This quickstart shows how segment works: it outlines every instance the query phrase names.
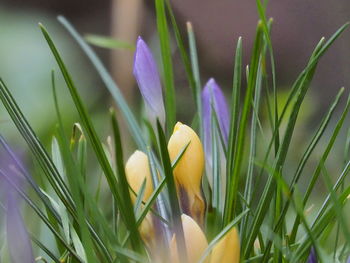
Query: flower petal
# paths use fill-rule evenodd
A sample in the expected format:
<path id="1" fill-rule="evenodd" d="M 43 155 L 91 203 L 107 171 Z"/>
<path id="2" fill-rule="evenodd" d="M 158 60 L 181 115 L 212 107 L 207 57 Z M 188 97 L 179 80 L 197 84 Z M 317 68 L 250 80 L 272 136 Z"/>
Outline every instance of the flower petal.
<path id="1" fill-rule="evenodd" d="M 198 224 L 203 225 L 203 221 L 205 209 L 205 203 L 201 191 L 201 184 L 204 167 L 204 154 L 201 142 L 195 131 L 188 126 L 179 122 L 175 125 L 173 133 L 170 138 L 168 144 L 168 150 L 170 158 L 172 162 L 176 159 L 184 148 L 189 145 L 174 169 L 173 172 L 179 196 L 181 209 L 195 219 Z"/>
<path id="2" fill-rule="evenodd" d="M 220 240 L 218 242 L 214 247 L 212 251 L 210 263 L 239 263 L 240 259 L 240 244 L 238 232 L 236 228 L 234 227 Z"/>
<path id="3" fill-rule="evenodd" d="M 7 199 L 7 211 L 6 222 L 7 233 L 8 247 L 12 262 L 17 263 L 35 263 L 30 239 L 27 230 L 20 213 L 18 201 L 13 189 L 10 190 L 8 190 Z"/>
<path id="4" fill-rule="evenodd" d="M 161 123 L 164 123 L 165 119 L 165 114 L 161 83 L 156 63 L 152 54 L 149 48 L 140 36 L 137 41 L 134 62 L 134 68 L 133 72 L 138 84 L 141 93 L 143 98 L 154 115 L 158 117 Z"/>
<path id="5" fill-rule="evenodd" d="M 189 216 L 182 214 L 181 218 L 184 234 L 186 248 L 187 252 L 188 262 L 198 262 L 208 245 L 206 238 L 203 232 L 197 223 Z M 171 263 L 180 263 L 178 252 L 176 235 L 174 234 L 170 243 L 170 253 Z M 208 263 L 208 260 L 204 261 Z"/>
<path id="6" fill-rule="evenodd" d="M 207 83 L 204 88 L 202 92 L 202 97 L 203 113 L 202 111 L 204 134 L 204 146 L 207 157 L 210 159 L 212 150 L 211 147 L 211 134 L 212 108 L 214 108 L 218 120 L 220 131 L 225 143 L 227 143 L 229 130 L 230 120 L 228 108 L 223 92 L 212 77 Z"/>
<path id="7" fill-rule="evenodd" d="M 315 263 L 319 262 L 317 260 L 316 252 L 313 246 L 310 251 L 310 254 L 307 261 L 309 263 Z"/>

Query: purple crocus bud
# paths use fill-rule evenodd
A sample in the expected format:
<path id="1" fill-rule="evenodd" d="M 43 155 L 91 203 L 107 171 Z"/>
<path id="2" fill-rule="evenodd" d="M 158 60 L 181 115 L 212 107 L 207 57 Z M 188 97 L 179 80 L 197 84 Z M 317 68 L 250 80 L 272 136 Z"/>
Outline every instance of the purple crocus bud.
<path id="1" fill-rule="evenodd" d="M 19 210 L 19 205 L 16 194 L 15 194 L 12 189 L 8 191 L 7 198 L 7 202 L 6 211 L 7 209 L 6 218 L 6 222 L 8 247 L 12 262 L 15 263 L 34 263 L 35 261 L 29 236 Z"/>
<path id="2" fill-rule="evenodd" d="M 35 261 L 33 254 L 30 238 L 20 212 L 20 198 L 17 191 L 19 190 L 24 191 L 25 186 L 25 182 L 20 172 L 17 168 L 17 164 L 13 158 L 18 158 L 14 155 L 10 157 L 6 154 L 1 154 L 0 163 L 0 184 L 1 195 L 0 193 L 1 202 L 5 211 L 4 219 L 7 221 L 5 225 L 6 229 L 7 244 L 11 262 L 16 263 L 34 263 Z"/>
<path id="3" fill-rule="evenodd" d="M 308 258 L 307 263 L 315 263 L 319 262 L 317 260 L 316 252 L 313 246 L 310 251 L 310 254 Z"/>
<path id="4" fill-rule="evenodd" d="M 207 83 L 204 88 L 202 92 L 202 104 L 203 108 L 202 115 L 203 119 L 204 137 L 204 146 L 206 155 L 208 160 L 211 160 L 212 144 L 211 132 L 212 120 L 212 109 L 214 109 L 217 117 L 220 130 L 225 144 L 227 144 L 229 130 L 230 120 L 227 103 L 226 102 L 223 92 L 212 77 Z"/>
<path id="5" fill-rule="evenodd" d="M 156 63 L 152 54 L 149 48 L 140 36 L 137 41 L 134 62 L 134 68 L 133 72 L 138 84 L 139 88 L 144 100 L 151 111 L 151 114 L 159 119 L 162 124 L 164 124 L 165 118 L 165 114 L 161 83 Z"/>

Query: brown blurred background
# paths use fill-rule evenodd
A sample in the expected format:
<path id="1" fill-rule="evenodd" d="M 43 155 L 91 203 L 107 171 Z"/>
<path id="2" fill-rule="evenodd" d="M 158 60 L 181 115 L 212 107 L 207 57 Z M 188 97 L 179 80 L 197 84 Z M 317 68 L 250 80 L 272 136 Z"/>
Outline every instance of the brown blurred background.
<path id="1" fill-rule="evenodd" d="M 95 106 L 108 99 L 108 94 L 91 66 L 70 37 L 54 18 L 60 13 L 68 18 L 82 34 L 91 33 L 102 35 L 109 35 L 120 40 L 134 43 L 138 35 L 142 35 L 150 45 L 153 50 L 157 51 L 158 43 L 155 28 L 156 23 L 153 5 L 153 1 L 125 0 L 95 1 L 91 0 L 79 1 L 57 0 L 3 0 L 0 5 L 0 12 L 9 15 L 0 19 L 2 31 L 6 31 L 7 35 L 1 34 L 0 39 L 6 37 L 11 44 L 16 40 L 21 44 L 0 45 L 0 55 L 6 52 L 7 60 L 18 61 L 17 53 L 23 53 L 20 64 L 26 64 L 27 68 L 14 66 L 16 74 L 29 75 L 26 83 L 35 86 L 40 86 L 38 75 L 46 82 L 49 78 L 46 60 L 35 60 L 36 64 L 43 63 L 42 67 L 28 68 L 33 63 L 32 57 L 24 55 L 39 52 L 51 57 L 36 25 L 39 21 L 47 25 L 53 34 L 57 43 L 62 46 L 63 54 L 67 57 L 69 66 L 78 76 L 79 82 L 95 96 L 87 96 Z M 172 4 L 181 28 L 185 35 L 185 21 L 192 21 L 196 34 L 203 85 L 209 77 L 214 77 L 225 90 L 229 91 L 232 75 L 233 54 L 238 36 L 243 36 L 245 55 L 245 64 L 247 64 L 258 17 L 254 1 L 234 0 L 211 1 L 207 0 L 173 0 Z M 272 34 L 276 62 L 278 87 L 288 88 L 304 66 L 313 48 L 322 36 L 329 36 L 344 23 L 350 19 L 350 1 L 305 0 L 283 1 L 271 0 L 268 6 L 268 16 L 274 18 Z M 318 110 L 329 104 L 331 99 L 341 86 L 348 86 L 350 79 L 349 74 L 350 60 L 349 47 L 350 33 L 346 32 L 335 44 L 322 60 L 313 83 L 312 99 Z M 95 48 L 108 66 L 129 102 L 138 102 L 139 96 L 132 74 L 133 53 L 127 50 L 108 50 Z M 188 90 L 183 68 L 180 63 L 178 51 L 174 48 L 174 56 L 178 97 L 183 96 L 183 100 L 191 102 Z M 8 64 L 0 62 L 0 74 L 13 85 L 14 89 L 21 88 L 14 80 L 14 71 L 8 72 Z M 36 116 L 43 110 L 40 109 L 29 115 Z M 29 40 L 39 44 L 28 45 Z M 43 98 L 49 95 L 43 91 Z M 43 49 L 32 48 L 34 45 Z M 35 93 L 35 87 L 30 93 Z M 49 58 L 54 66 L 54 62 Z"/>

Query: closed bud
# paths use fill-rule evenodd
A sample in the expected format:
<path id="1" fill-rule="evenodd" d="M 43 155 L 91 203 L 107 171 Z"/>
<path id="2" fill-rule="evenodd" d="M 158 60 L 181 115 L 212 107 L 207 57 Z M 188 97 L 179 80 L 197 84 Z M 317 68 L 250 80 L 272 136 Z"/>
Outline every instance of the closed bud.
<path id="1" fill-rule="evenodd" d="M 126 164 L 125 171 L 127 179 L 129 185 L 133 191 L 130 191 L 131 199 L 134 204 L 136 200 L 136 196 L 139 192 L 144 181 L 146 180 L 145 185 L 145 189 L 143 199 L 144 202 L 146 202 L 152 194 L 153 190 L 153 186 L 148 157 L 146 154 L 140 151 L 135 151 L 129 158 Z M 153 246 L 153 244 L 155 237 L 155 230 L 152 215 L 147 214 L 140 226 L 139 229 L 140 234 L 143 239 L 149 246 Z"/>
<path id="2" fill-rule="evenodd" d="M 222 238 L 218 242 L 214 247 L 212 251 L 210 263 L 239 263 L 240 261 L 240 244 L 238 232 L 236 228 L 233 228 Z"/>
<path id="3" fill-rule="evenodd" d="M 182 225 L 183 229 L 186 248 L 187 256 L 187 262 L 191 263 L 194 262 L 198 262 L 208 245 L 206 238 L 203 232 L 198 224 L 190 217 L 184 214 L 181 217 Z M 179 263 L 181 258 L 178 253 L 176 235 L 174 234 L 170 243 L 170 247 L 171 263 Z"/>
<path id="4" fill-rule="evenodd" d="M 188 214 L 196 220 L 201 225 L 203 225 L 203 220 L 205 208 L 205 204 L 201 192 L 201 182 L 204 166 L 204 154 L 202 144 L 196 133 L 188 126 L 178 122 L 175 126 L 172 136 L 170 138 L 168 145 L 168 150 L 171 160 L 174 161 L 184 149 L 188 145 L 186 150 L 177 164 L 173 172 L 178 192 L 181 205 L 183 212 Z"/>
<path id="5" fill-rule="evenodd" d="M 149 165 L 148 156 L 142 152 L 137 150 L 130 156 L 126 164 L 125 170 L 126 174 L 127 180 L 130 186 L 134 193 L 131 190 L 131 199 L 134 204 L 136 200 L 136 194 L 138 194 L 145 179 L 146 183 L 143 200 L 145 203 L 152 194 L 153 190 L 153 186 L 151 174 Z"/>

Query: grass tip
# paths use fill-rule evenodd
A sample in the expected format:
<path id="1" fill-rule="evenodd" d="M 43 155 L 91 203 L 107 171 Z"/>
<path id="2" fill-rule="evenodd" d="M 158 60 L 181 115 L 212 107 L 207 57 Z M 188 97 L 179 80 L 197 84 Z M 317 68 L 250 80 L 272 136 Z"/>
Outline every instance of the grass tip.
<path id="1" fill-rule="evenodd" d="M 186 22 L 187 30 L 189 31 L 193 31 L 193 27 L 191 22 L 189 21 Z"/>

